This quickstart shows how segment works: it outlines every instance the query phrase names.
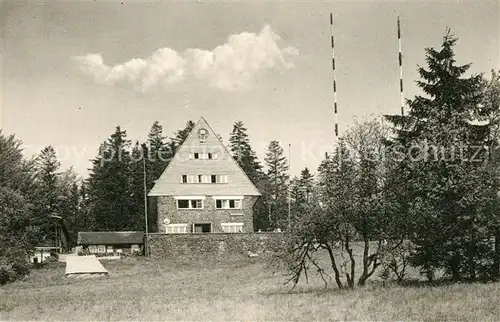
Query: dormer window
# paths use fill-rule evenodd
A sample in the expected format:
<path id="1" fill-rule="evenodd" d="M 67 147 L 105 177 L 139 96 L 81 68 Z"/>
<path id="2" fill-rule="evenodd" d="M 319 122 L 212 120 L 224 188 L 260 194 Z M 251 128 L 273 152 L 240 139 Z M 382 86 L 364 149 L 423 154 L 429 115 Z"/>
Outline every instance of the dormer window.
<path id="1" fill-rule="evenodd" d="M 208 130 L 207 130 L 203 128 L 201 128 L 198 132 L 198 136 L 201 144 L 202 143 L 203 143 L 207 141 L 208 135 Z"/>

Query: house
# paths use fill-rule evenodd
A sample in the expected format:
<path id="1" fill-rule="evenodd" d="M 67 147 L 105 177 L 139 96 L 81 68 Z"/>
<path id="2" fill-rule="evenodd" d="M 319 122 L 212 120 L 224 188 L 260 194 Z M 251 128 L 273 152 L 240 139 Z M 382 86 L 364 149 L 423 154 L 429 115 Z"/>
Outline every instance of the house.
<path id="1" fill-rule="evenodd" d="M 201 118 L 196 124 L 183 143 L 177 150 L 174 157 L 148 194 L 156 202 L 158 215 L 158 231 L 164 233 L 224 233 L 253 232 L 253 206 L 261 194 L 238 164 L 205 119 Z"/>
<path id="2" fill-rule="evenodd" d="M 128 231 L 118 231 L 114 232 L 78 232 L 78 245 L 91 254 L 97 254 L 106 255 L 126 253 L 138 253 L 142 252 L 144 241 L 144 232 Z"/>

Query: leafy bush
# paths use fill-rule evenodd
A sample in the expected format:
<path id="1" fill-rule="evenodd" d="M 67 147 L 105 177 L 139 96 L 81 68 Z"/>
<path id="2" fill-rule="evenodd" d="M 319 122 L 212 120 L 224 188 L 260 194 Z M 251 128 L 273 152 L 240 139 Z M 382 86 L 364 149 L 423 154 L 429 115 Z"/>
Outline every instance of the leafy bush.
<path id="1" fill-rule="evenodd" d="M 0 284 L 8 283 L 28 274 L 31 266 L 28 260 L 27 251 L 34 246 L 34 238 L 37 234 L 37 230 L 33 223 L 29 206 L 23 196 L 18 192 L 11 189 L 0 186 Z"/>
<path id="2" fill-rule="evenodd" d="M 380 253 L 381 269 L 379 275 L 384 281 L 391 280 L 389 279 L 395 280 L 398 282 L 402 282 L 405 278 L 407 274 L 407 269 L 410 265 L 410 256 L 413 250 L 413 245 L 409 242 L 402 242 L 392 247 L 387 247 Z"/>
<path id="3" fill-rule="evenodd" d="M 31 266 L 25 253 L 17 248 L 6 253 L 0 257 L 0 285 L 15 281 L 20 278 L 29 274 Z"/>

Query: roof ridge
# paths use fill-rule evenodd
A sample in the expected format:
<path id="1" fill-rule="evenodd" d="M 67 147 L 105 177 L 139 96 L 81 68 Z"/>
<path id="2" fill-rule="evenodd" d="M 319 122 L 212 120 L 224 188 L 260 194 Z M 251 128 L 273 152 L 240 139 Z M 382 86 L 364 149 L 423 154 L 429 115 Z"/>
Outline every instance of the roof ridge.
<path id="1" fill-rule="evenodd" d="M 234 158 L 225 145 L 219 138 L 217 135 L 217 134 L 206 120 L 204 117 L 201 117 L 206 123 L 212 132 L 215 134 L 216 138 L 225 150 L 225 152 L 229 155 L 233 162 L 237 165 L 240 170 L 244 175 L 248 181 L 256 191 L 260 196 L 261 194 L 260 192 L 255 185 L 250 179 L 247 174 L 240 165 Z"/>
<path id="2" fill-rule="evenodd" d="M 160 176 L 156 181 L 152 189 L 148 192 L 148 196 L 158 196 L 158 194 L 154 191 L 161 179 L 169 170 L 174 163 L 177 156 L 179 152 L 187 143 L 192 134 L 196 129 L 200 127 L 200 123 L 203 122 L 206 126 L 215 139 L 221 147 L 223 152 L 227 154 L 229 162 L 233 163 L 246 180 L 250 190 L 247 192 L 254 191 L 251 193 L 246 194 L 249 195 L 255 195 L 260 196 L 261 194 L 259 190 L 253 182 L 252 182 L 247 174 L 240 165 L 234 158 L 230 152 L 227 146 L 223 143 L 221 139 L 217 133 L 212 127 L 205 117 L 201 116 L 187 135 L 184 141 L 177 149 L 171 160 L 165 169 Z M 154 194 L 150 195 L 153 190 Z"/>

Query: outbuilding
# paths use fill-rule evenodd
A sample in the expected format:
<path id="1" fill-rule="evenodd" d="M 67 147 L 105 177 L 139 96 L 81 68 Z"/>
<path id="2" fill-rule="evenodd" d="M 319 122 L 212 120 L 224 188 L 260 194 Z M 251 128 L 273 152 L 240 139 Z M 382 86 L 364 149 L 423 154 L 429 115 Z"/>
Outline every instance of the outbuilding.
<path id="1" fill-rule="evenodd" d="M 142 253 L 144 244 L 144 232 L 138 231 L 112 231 L 107 232 L 78 232 L 78 245 L 82 247 L 83 250 L 91 254 L 102 255 L 112 255 L 121 254 Z"/>

